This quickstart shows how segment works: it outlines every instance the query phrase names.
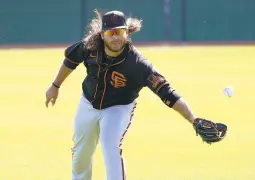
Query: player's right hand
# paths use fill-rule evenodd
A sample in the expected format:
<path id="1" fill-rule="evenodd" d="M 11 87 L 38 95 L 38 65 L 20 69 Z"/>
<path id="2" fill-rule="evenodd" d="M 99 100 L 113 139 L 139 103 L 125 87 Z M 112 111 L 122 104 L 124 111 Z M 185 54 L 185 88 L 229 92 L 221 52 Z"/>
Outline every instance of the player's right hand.
<path id="1" fill-rule="evenodd" d="M 46 102 L 45 102 L 47 109 L 48 107 L 48 103 L 49 105 L 50 101 L 53 107 L 57 99 L 59 91 L 59 89 L 52 85 L 51 85 L 46 92 Z"/>

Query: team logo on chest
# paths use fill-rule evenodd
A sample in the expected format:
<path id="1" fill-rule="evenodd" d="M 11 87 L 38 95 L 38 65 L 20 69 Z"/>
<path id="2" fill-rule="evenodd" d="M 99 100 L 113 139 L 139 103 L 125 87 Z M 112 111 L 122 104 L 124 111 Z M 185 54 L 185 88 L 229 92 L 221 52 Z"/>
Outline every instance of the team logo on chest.
<path id="1" fill-rule="evenodd" d="M 118 88 L 125 87 L 127 82 L 127 81 L 126 77 L 122 74 L 118 72 L 114 71 L 113 70 L 111 77 L 111 82 L 110 82 L 113 86 L 114 88 Z"/>

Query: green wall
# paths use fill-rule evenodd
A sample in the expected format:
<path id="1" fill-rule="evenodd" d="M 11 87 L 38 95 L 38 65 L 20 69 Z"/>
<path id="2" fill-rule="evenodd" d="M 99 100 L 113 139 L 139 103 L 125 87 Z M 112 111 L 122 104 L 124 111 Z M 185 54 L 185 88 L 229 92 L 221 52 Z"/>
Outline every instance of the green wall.
<path id="1" fill-rule="evenodd" d="M 176 0 L 106 0 L 76 0 L 72 1 L 68 0 L 46 0 L 42 1 L 34 0 L 26 0 L 22 1 L 14 0 L 6 1 L 0 0 L 0 44 L 43 43 L 64 43 L 78 41 L 83 35 L 85 26 L 93 16 L 93 11 L 96 7 L 103 12 L 114 9 L 123 11 L 126 15 L 130 15 L 143 19 L 143 27 L 140 32 L 132 36 L 134 41 L 202 41 L 240 41 L 255 40 L 255 0 L 249 0 Z"/>
<path id="2" fill-rule="evenodd" d="M 221 40 L 225 41 L 238 40 L 255 40 L 255 1 L 253 0 L 203 0 L 186 0 L 186 5 L 187 9 L 186 14 L 186 40 L 191 41 L 201 41 L 205 40 L 208 41 Z"/>
<path id="3" fill-rule="evenodd" d="M 45 0 L 41 1 L 35 0 L 23 0 L 25 1 L 11 0 L 2 2 L 0 0 L 1 4 L 0 9 L 0 44 L 13 43 L 59 43 L 77 40 L 81 35 L 81 11 L 80 2 L 76 1 L 60 0 Z"/>

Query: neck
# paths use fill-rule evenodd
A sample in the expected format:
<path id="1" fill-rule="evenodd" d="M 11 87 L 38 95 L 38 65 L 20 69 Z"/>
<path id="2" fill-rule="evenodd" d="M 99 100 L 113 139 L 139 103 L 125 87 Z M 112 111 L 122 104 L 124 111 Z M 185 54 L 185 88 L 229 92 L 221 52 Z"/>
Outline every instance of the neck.
<path id="1" fill-rule="evenodd" d="M 124 47 L 119 51 L 115 52 L 110 50 L 105 46 L 104 45 L 104 50 L 106 55 L 113 57 L 117 57 L 118 56 L 123 52 L 124 48 Z"/>

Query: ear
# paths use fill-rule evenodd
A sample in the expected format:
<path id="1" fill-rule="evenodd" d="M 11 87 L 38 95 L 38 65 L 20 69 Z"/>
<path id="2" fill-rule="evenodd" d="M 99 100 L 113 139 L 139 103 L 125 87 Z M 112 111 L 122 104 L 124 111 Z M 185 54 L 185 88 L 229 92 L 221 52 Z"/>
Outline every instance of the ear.
<path id="1" fill-rule="evenodd" d="M 104 37 L 104 33 L 102 32 L 100 34 L 103 41 Z"/>
<path id="2" fill-rule="evenodd" d="M 126 36 L 127 38 L 130 34 L 129 29 L 126 29 Z"/>

